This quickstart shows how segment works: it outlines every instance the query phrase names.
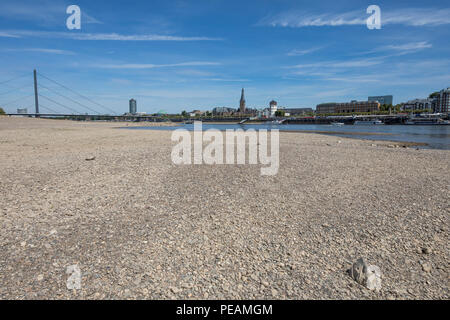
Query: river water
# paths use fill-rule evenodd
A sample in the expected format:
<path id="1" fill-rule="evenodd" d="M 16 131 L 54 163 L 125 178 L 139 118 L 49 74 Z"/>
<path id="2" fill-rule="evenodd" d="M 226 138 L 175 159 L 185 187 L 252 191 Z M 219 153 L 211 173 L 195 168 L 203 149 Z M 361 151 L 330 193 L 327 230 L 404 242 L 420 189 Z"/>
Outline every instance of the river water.
<path id="1" fill-rule="evenodd" d="M 404 142 L 425 143 L 425 146 L 420 146 L 420 148 L 429 148 L 450 150 L 450 125 L 352 125 L 337 126 L 331 125 L 303 124 L 246 124 L 242 125 L 236 124 L 214 124 L 202 123 L 202 130 L 213 129 L 221 130 L 232 129 L 248 129 L 252 128 L 256 130 L 261 129 L 278 129 L 281 131 L 295 131 L 319 133 L 350 138 Z M 190 131 L 194 129 L 194 124 L 184 124 L 177 126 L 145 127 L 127 127 L 124 129 L 143 130 L 171 130 L 184 128 Z"/>

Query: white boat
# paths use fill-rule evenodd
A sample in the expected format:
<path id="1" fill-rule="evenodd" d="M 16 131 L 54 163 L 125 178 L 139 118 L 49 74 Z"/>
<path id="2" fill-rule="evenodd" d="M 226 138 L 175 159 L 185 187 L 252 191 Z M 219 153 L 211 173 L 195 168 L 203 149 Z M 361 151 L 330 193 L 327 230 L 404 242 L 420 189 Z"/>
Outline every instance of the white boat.
<path id="1" fill-rule="evenodd" d="M 340 126 L 338 127 L 343 126 L 344 126 L 344 123 L 340 122 L 332 122 L 331 124 L 334 126 Z"/>
<path id="2" fill-rule="evenodd" d="M 359 121 L 356 121 L 355 120 L 354 125 L 384 125 L 384 123 L 382 121 L 378 120 L 363 120 Z"/>
<path id="3" fill-rule="evenodd" d="M 412 119 L 408 119 L 405 123 L 407 125 L 450 125 L 450 123 L 448 120 L 444 120 L 439 118 L 410 118 Z"/>

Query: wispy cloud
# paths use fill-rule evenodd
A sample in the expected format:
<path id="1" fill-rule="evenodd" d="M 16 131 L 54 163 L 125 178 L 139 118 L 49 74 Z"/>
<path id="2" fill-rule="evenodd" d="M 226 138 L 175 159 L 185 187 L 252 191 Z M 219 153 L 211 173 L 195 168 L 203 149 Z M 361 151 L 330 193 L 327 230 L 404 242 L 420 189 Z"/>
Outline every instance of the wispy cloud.
<path id="1" fill-rule="evenodd" d="M 268 16 L 261 20 L 257 25 L 263 25 L 277 27 L 290 27 L 295 28 L 317 26 L 332 26 L 365 25 L 366 21 L 369 16 L 364 9 L 342 13 L 319 13 L 321 14 L 306 12 L 283 12 L 274 16 Z M 440 8 L 414 8 L 406 9 L 384 10 L 381 7 L 381 19 L 382 25 L 395 24 L 414 26 L 436 26 L 450 24 L 450 8 L 438 9 Z"/>
<path id="2" fill-rule="evenodd" d="M 161 68 L 174 67 L 197 66 L 209 66 L 220 65 L 220 63 L 216 62 L 195 61 L 193 62 L 187 62 L 172 64 L 107 64 L 93 65 L 93 67 L 101 68 L 114 69 L 148 69 Z"/>
<path id="3" fill-rule="evenodd" d="M 251 80 L 247 79 L 235 79 L 219 78 L 208 78 L 210 79 L 206 79 L 204 80 L 210 81 L 227 82 L 248 82 Z"/>
<path id="4" fill-rule="evenodd" d="M 288 56 L 300 56 L 315 52 L 323 48 L 324 47 L 312 47 L 314 48 L 304 49 L 294 49 L 287 53 Z"/>
<path id="5" fill-rule="evenodd" d="M 21 37 L 14 34 L 8 32 L 4 32 L 0 31 L 0 37 L 13 38 L 19 38 Z"/>
<path id="6" fill-rule="evenodd" d="M 373 75 L 365 76 L 357 76 L 347 75 L 349 76 L 341 77 L 337 77 L 323 78 L 322 80 L 334 81 L 341 82 L 349 82 L 364 83 L 369 83 L 378 82 L 382 81 L 378 79 L 373 77 Z"/>
<path id="7" fill-rule="evenodd" d="M 66 50 L 55 49 L 41 48 L 22 48 L 18 49 L 5 49 L 2 51 L 12 51 L 21 52 L 19 51 L 26 52 L 32 52 L 45 53 L 63 55 L 71 55 L 75 54 L 74 52 Z"/>
<path id="8" fill-rule="evenodd" d="M 426 41 L 421 41 L 423 42 L 415 42 L 403 44 L 395 45 L 388 45 L 381 48 L 381 49 L 386 50 L 392 50 L 406 52 L 415 51 L 430 48 L 432 48 L 432 44 L 431 44 Z"/>
<path id="9" fill-rule="evenodd" d="M 356 53 L 356 55 L 363 55 L 375 53 L 386 52 L 391 53 L 385 57 L 394 56 L 400 56 L 417 52 L 425 49 L 429 49 L 433 47 L 433 45 L 425 40 L 420 42 L 413 42 L 401 44 L 384 45 L 376 48 L 372 50 Z"/>
<path id="10" fill-rule="evenodd" d="M 373 66 L 378 65 L 383 63 L 383 57 L 378 57 L 376 58 L 358 59 L 354 60 L 342 61 L 323 61 L 315 63 L 305 64 L 301 64 L 285 67 L 290 69 L 295 68 L 295 69 L 318 68 L 359 68 Z"/>
<path id="11" fill-rule="evenodd" d="M 101 41 L 212 41 L 223 40 L 219 38 L 201 37 L 189 37 L 165 35 L 145 34 L 140 34 L 126 35 L 114 33 L 85 33 L 63 32 L 37 31 L 29 30 L 9 30 L 7 31 L 0 31 L 0 37 L 4 34 L 11 37 L 27 37 L 50 38 L 59 38 L 75 40 L 81 40 L 92 41 L 96 40 Z"/>

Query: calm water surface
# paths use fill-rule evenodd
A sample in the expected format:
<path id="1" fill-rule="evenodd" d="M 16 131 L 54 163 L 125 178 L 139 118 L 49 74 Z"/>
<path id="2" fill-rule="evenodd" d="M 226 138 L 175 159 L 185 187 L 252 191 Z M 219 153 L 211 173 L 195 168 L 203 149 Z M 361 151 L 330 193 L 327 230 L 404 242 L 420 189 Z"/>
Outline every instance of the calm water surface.
<path id="1" fill-rule="evenodd" d="M 420 148 L 430 148 L 450 150 L 450 125 L 426 125 L 422 126 L 418 125 L 345 125 L 340 127 L 331 125 L 299 124 L 283 124 L 279 125 L 271 124 L 246 124 L 242 125 L 236 124 L 214 124 L 202 123 L 203 130 L 212 129 L 224 130 L 227 129 L 266 129 L 278 129 L 281 131 L 308 131 L 350 138 L 407 142 L 426 143 L 427 145 Z M 183 124 L 179 126 L 149 127 L 128 127 L 124 129 L 143 130 L 172 130 L 182 128 L 192 131 L 194 128 L 194 124 Z"/>

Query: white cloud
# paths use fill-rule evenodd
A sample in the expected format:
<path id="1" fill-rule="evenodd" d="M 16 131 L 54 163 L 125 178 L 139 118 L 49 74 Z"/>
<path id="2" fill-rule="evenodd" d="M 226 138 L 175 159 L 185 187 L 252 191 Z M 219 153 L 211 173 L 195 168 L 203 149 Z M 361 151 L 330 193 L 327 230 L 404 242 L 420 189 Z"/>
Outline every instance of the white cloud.
<path id="1" fill-rule="evenodd" d="M 247 82 L 251 80 L 247 79 L 235 79 L 219 78 L 208 78 L 210 79 L 206 79 L 204 80 L 210 81 L 227 82 Z"/>
<path id="2" fill-rule="evenodd" d="M 4 49 L 4 51 L 16 51 L 33 52 L 46 53 L 62 55 L 71 55 L 75 54 L 74 52 L 70 51 L 57 49 L 37 48 L 23 48 L 21 49 Z"/>
<path id="3" fill-rule="evenodd" d="M 10 31 L 0 31 L 0 35 L 4 33 L 10 36 L 17 37 L 31 37 L 54 38 L 61 38 L 75 40 L 87 40 L 94 41 L 92 40 L 105 41 L 204 41 L 223 40 L 218 38 L 200 37 L 188 37 L 164 35 L 145 34 L 135 35 L 125 35 L 114 33 L 98 33 L 54 32 L 44 31 L 22 30 L 14 30 Z"/>
<path id="4" fill-rule="evenodd" d="M 257 24 L 277 27 L 291 27 L 296 28 L 314 26 L 334 26 L 357 25 L 365 25 L 366 21 L 369 16 L 364 9 L 343 13 L 327 13 L 317 14 L 305 12 L 284 12 L 277 15 L 264 18 Z M 439 9 L 437 8 L 415 8 L 405 9 L 385 10 L 381 7 L 381 21 L 382 25 L 395 24 L 414 26 L 436 26 L 450 24 L 450 8 Z"/>
<path id="5" fill-rule="evenodd" d="M 372 75 L 366 76 L 354 76 L 348 75 L 350 76 L 341 77 L 337 77 L 323 78 L 322 80 L 334 81 L 343 82 L 349 82 L 364 83 L 378 82 L 382 81 L 378 79 L 373 77 Z"/>
<path id="6" fill-rule="evenodd" d="M 172 64 L 107 64 L 93 65 L 93 67 L 101 68 L 114 69 L 149 69 L 160 68 L 173 67 L 196 66 L 209 66 L 220 65 L 220 63 L 214 62 L 195 61 L 193 62 L 188 62 Z"/>
<path id="7" fill-rule="evenodd" d="M 296 68 L 300 69 L 315 68 L 359 68 L 372 66 L 382 64 L 384 59 L 380 58 L 374 58 L 362 59 L 343 61 L 324 61 L 315 63 L 307 64 L 300 64 L 287 67 L 285 68 Z"/>
<path id="8" fill-rule="evenodd" d="M 310 53 L 315 52 L 323 48 L 324 47 L 313 47 L 315 48 L 303 49 L 294 49 L 287 53 L 288 56 L 300 56 L 305 55 Z"/>
<path id="9" fill-rule="evenodd" d="M 388 45 L 384 47 L 381 48 L 387 50 L 406 51 L 415 51 L 433 47 L 432 46 L 432 44 L 431 44 L 426 41 L 421 41 L 423 42 L 416 42 L 403 44 L 397 45 Z"/>
<path id="10" fill-rule="evenodd" d="M 0 37 L 15 38 L 20 38 L 20 36 L 7 32 L 4 32 L 0 31 Z"/>

